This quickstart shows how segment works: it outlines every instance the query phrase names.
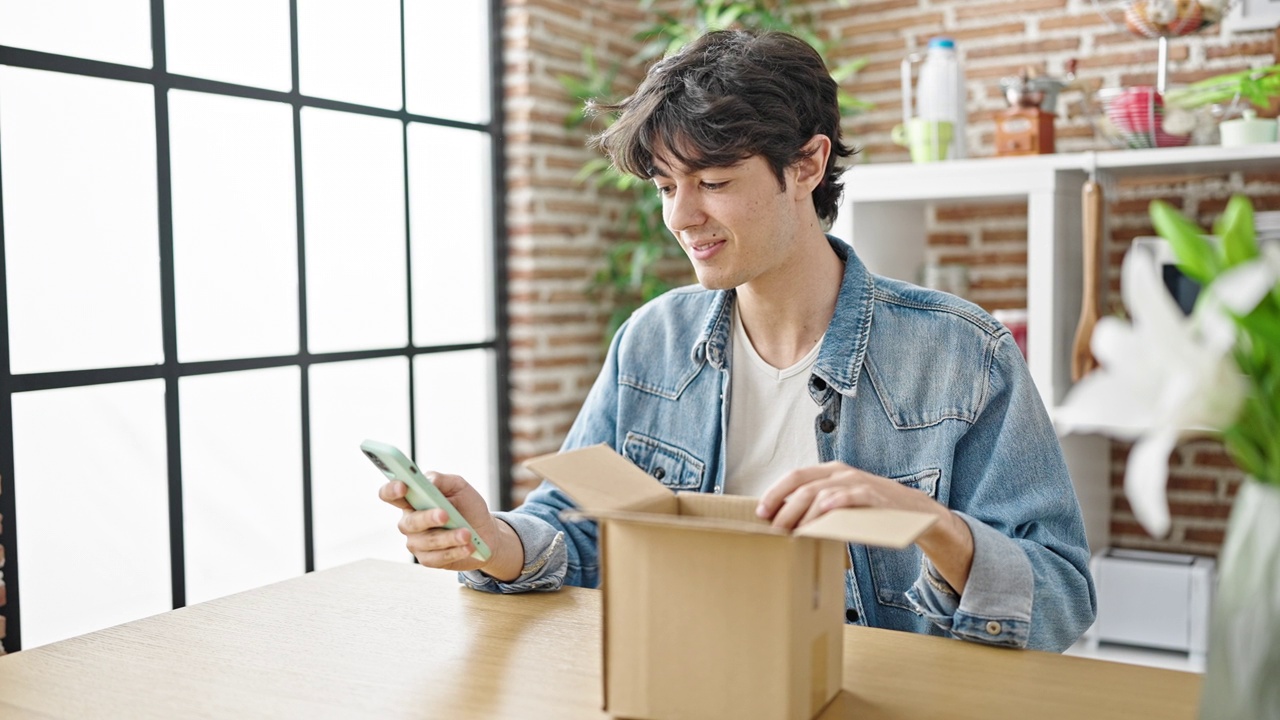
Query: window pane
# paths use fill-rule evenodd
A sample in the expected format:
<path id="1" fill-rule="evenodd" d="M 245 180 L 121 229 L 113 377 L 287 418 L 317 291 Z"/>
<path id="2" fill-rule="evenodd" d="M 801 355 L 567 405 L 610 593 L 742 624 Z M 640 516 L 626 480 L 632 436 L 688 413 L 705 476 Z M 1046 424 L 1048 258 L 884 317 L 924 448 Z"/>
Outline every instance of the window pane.
<path id="1" fill-rule="evenodd" d="M 467 351 L 421 355 L 414 359 L 415 404 L 418 462 L 428 469 L 460 475 L 466 479 L 494 506 L 497 495 L 497 480 L 494 436 L 496 428 L 493 397 L 495 384 L 494 353 L 488 350 Z"/>
<path id="2" fill-rule="evenodd" d="M 305 569 L 301 460 L 300 375 L 296 366 L 181 378 L 180 383 L 184 528 L 187 602 L 196 603 L 300 575 Z"/>
<path id="3" fill-rule="evenodd" d="M 310 372 L 311 452 L 315 562 L 317 570 L 369 557 L 397 560 L 409 560 L 403 537 L 396 528 L 401 512 L 378 499 L 377 489 L 386 479 L 357 449 L 363 440 L 372 439 L 390 443 L 410 455 L 409 390 L 409 365 L 406 357 L 313 365 Z"/>
<path id="4" fill-rule="evenodd" d="M 17 536 L 21 554 L 20 574 L 23 646 L 30 648 L 172 609 L 165 418 L 163 381 L 153 380 L 14 394 L 13 403 Z"/>
<path id="5" fill-rule="evenodd" d="M 390 109 L 402 109 L 400 3 L 396 0 L 362 0 L 356 3 L 337 0 L 298 0 L 299 80 L 301 94 Z"/>
<path id="6" fill-rule="evenodd" d="M 405 346 L 408 342 L 404 192 L 403 125 L 398 121 L 304 107 L 302 119 L 308 330 L 308 342 L 311 353 Z"/>
<path id="7" fill-rule="evenodd" d="M 453 2 L 434 0 L 405 0 L 405 60 L 407 109 L 410 113 L 481 123 L 490 120 L 489 96 L 490 84 L 488 1 L 484 0 L 457 0 Z"/>
<path id="8" fill-rule="evenodd" d="M 489 136 L 479 132 L 411 123 L 408 128 L 412 243 L 414 342 L 419 345 L 445 344 L 484 341 L 492 337 L 491 209 L 489 175 Z"/>
<path id="9" fill-rule="evenodd" d="M 0 0 L 0 44 L 59 54 L 142 67 L 152 67 L 150 0 Z"/>
<path id="10" fill-rule="evenodd" d="M 298 351 L 298 303 L 296 214 L 292 111 L 289 105 L 175 90 L 169 93 L 175 266 L 179 359 L 185 362 L 241 357 L 292 354 Z"/>
<path id="11" fill-rule="evenodd" d="M 12 372 L 19 373 L 162 363 L 153 88 L 147 85 L 0 66 L 0 171 L 2 175 Z"/>
<path id="12" fill-rule="evenodd" d="M 290 46 L 289 0 L 165 0 L 166 61 L 168 70 L 173 73 L 283 91 L 292 90 Z"/>

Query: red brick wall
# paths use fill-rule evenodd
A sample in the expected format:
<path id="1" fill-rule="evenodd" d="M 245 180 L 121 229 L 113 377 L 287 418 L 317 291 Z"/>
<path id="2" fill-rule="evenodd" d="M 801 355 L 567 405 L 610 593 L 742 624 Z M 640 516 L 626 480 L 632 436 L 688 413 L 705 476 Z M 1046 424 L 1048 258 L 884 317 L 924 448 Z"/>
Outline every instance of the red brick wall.
<path id="1" fill-rule="evenodd" d="M 573 175 L 590 153 L 582 148 L 585 131 L 566 131 L 560 120 L 572 107 L 555 76 L 577 72 L 581 48 L 590 44 L 602 60 L 625 59 L 636 49 L 631 34 L 645 22 L 635 3 L 618 0 L 525 0 L 508 3 L 506 20 L 509 219 L 511 230 L 511 300 L 513 371 L 513 453 L 518 460 L 557 448 L 599 367 L 603 352 L 598 340 L 605 314 L 583 294 L 583 286 L 601 262 L 601 249 L 613 238 L 621 200 L 574 183 Z M 993 155 L 994 116 L 1005 107 L 997 82 L 1028 65 L 1061 76 L 1068 58 L 1079 58 L 1079 75 L 1090 88 L 1123 84 L 1154 84 L 1156 43 L 1114 28 L 1094 13 L 1090 0 L 852 0 L 803 3 L 816 14 L 821 30 L 840 42 L 832 59 L 865 57 L 871 62 L 847 87 L 875 107 L 847 124 L 848 135 L 863 148 L 862 162 L 906 161 L 905 151 L 889 142 L 889 129 L 900 120 L 899 62 L 906 53 L 923 49 L 929 37 L 944 32 L 957 40 L 969 87 L 969 149 L 972 157 Z M 1026 229 L 1025 203 L 932 207 L 928 253 L 936 260 L 965 263 L 970 269 L 970 299 L 990 309 L 1026 305 Z M 1201 441 L 1182 445 L 1170 459 L 1174 527 L 1169 539 L 1155 541 L 1136 526 L 1119 484 L 1126 446 L 1113 448 L 1114 490 L 1113 534 L 1117 545 L 1216 554 L 1239 475 L 1214 442 Z M 1260 208 L 1280 208 L 1280 176 L 1158 178 L 1114 188 L 1108 209 L 1112 232 L 1106 246 L 1114 306 L 1119 260 L 1132 237 L 1152 233 L 1144 208 L 1152 197 L 1165 197 L 1209 224 L 1232 192 L 1248 192 Z M 1170 43 L 1171 78 L 1175 83 L 1272 62 L 1273 40 L 1269 31 L 1236 34 L 1216 28 Z M 1059 151 L 1101 150 L 1080 102 L 1066 96 L 1056 130 Z M 531 478 L 517 470 L 517 498 L 532 486 Z M 640 78 L 638 67 L 618 81 L 623 92 Z"/>
<path id="2" fill-rule="evenodd" d="M 509 295 L 512 413 L 510 417 L 517 502 L 537 483 L 519 464 L 525 459 L 558 449 L 600 367 L 604 353 L 601 337 L 608 314 L 584 292 L 589 279 L 601 263 L 607 243 L 618 241 L 617 225 L 626 203 L 618 194 L 585 186 L 574 178 L 584 163 L 597 154 L 585 148 L 588 128 L 567 129 L 564 120 L 575 107 L 559 79 L 563 75 L 581 76 L 583 48 L 590 47 L 601 66 L 628 59 L 640 46 L 631 39 L 644 20 L 635 3 L 623 0 L 516 0 L 506 3 L 504 22 L 505 100 L 509 245 Z M 643 75 L 642 68 L 628 68 L 618 76 L 619 93 L 633 87 Z"/>

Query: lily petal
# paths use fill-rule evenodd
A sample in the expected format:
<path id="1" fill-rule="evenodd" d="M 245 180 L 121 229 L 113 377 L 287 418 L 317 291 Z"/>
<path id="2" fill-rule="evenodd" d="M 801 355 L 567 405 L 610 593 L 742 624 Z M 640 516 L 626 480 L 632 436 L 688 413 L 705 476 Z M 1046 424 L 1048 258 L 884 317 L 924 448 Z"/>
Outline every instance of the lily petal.
<path id="1" fill-rule="evenodd" d="M 1058 408 L 1054 415 L 1055 426 L 1060 434 L 1081 433 L 1101 433 L 1133 441 L 1147 433 L 1154 422 L 1153 404 L 1149 399 L 1134 397 L 1132 384 L 1123 377 L 1101 368 L 1091 373 L 1074 386 L 1067 402 Z"/>
<path id="2" fill-rule="evenodd" d="M 1163 429 L 1145 436 L 1136 443 L 1130 452 L 1125 472 L 1125 493 L 1139 522 L 1153 537 L 1161 538 L 1167 535 L 1171 523 L 1165 488 L 1167 480 L 1168 460 L 1177 440 L 1177 433 L 1171 429 Z"/>
<path id="3" fill-rule="evenodd" d="M 1206 290 L 1207 297 L 1214 299 L 1227 309 L 1239 315 L 1245 315 L 1252 311 L 1274 286 L 1277 280 L 1277 272 L 1270 262 L 1263 260 L 1257 260 L 1244 263 L 1221 274 Z"/>
<path id="4" fill-rule="evenodd" d="M 1122 278 L 1121 289 L 1123 301 L 1135 325 L 1141 328 L 1144 334 L 1148 331 L 1157 336 L 1175 337 L 1181 334 L 1176 330 L 1185 323 L 1185 316 L 1163 284 L 1159 262 L 1152 252 L 1140 246 L 1133 246 L 1123 257 L 1121 272 Z"/>

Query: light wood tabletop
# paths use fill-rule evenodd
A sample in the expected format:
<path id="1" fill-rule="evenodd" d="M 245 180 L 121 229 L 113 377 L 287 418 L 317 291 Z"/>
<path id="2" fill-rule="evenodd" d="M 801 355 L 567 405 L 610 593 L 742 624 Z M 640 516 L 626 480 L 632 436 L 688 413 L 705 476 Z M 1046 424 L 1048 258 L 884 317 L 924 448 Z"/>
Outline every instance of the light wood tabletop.
<path id="1" fill-rule="evenodd" d="M 453 573 L 368 559 L 0 658 L 0 717 L 76 718 L 97 717 L 227 717 L 602 718 L 599 593 L 575 588 L 516 597 L 487 595 L 461 587 Z M 851 626 L 845 632 L 844 689 L 821 717 L 867 720 L 882 718 L 1193 718 L 1200 689 L 1199 675 L 1046 653 L 992 648 L 959 641 Z"/>

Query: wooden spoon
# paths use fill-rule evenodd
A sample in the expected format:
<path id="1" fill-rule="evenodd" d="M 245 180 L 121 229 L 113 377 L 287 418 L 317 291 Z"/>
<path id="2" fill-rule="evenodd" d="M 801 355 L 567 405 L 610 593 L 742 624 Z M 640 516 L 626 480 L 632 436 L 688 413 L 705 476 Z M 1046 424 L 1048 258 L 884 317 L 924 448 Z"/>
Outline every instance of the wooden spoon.
<path id="1" fill-rule="evenodd" d="M 1100 185 L 1091 178 L 1082 187 L 1083 229 L 1083 291 L 1081 313 L 1075 335 L 1072 353 L 1072 380 L 1078 381 L 1098 365 L 1091 351 L 1090 344 L 1092 334 L 1099 317 L 1099 289 L 1101 278 L 1101 245 L 1103 233 L 1102 222 L 1103 196 Z"/>

